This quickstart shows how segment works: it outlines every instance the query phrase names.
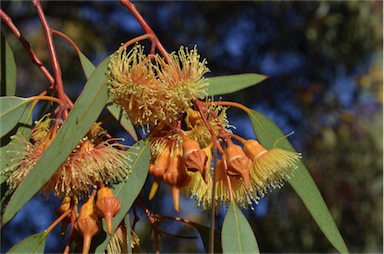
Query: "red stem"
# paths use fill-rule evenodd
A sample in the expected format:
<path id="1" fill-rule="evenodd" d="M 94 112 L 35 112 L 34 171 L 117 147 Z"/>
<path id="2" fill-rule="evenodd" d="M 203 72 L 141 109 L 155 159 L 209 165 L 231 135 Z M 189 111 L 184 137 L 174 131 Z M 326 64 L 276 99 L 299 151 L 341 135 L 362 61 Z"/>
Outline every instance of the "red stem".
<path id="1" fill-rule="evenodd" d="M 65 93 L 62 78 L 62 74 L 55 47 L 52 36 L 52 30 L 49 24 L 48 23 L 43 10 L 41 4 L 39 0 L 32 0 L 32 3 L 37 12 L 39 17 L 42 24 L 43 29 L 45 32 L 49 51 L 51 59 L 53 71 L 55 79 L 55 88 L 57 89 L 58 93 L 58 98 L 66 102 L 68 98 Z"/>
<path id="2" fill-rule="evenodd" d="M 24 48 L 25 48 L 33 63 L 38 66 L 38 67 L 42 72 L 51 84 L 52 85 L 51 89 L 55 83 L 55 79 L 48 70 L 39 59 L 33 50 L 31 46 L 31 45 L 20 32 L 13 22 L 12 21 L 12 20 L 4 11 L 0 9 L 0 14 L 3 21 L 11 30 L 19 40 L 22 44 Z"/>
<path id="3" fill-rule="evenodd" d="M 150 38 L 152 42 L 151 50 L 150 53 L 153 54 L 155 53 L 155 48 L 157 48 L 160 53 L 165 59 L 168 64 L 171 60 L 170 57 L 168 53 L 163 46 L 154 32 L 147 23 L 142 16 L 135 7 L 133 3 L 131 1 L 127 0 L 120 0 L 121 4 L 127 7 L 137 20 L 142 27 L 144 31 L 148 34 L 152 35 L 152 38 Z"/>

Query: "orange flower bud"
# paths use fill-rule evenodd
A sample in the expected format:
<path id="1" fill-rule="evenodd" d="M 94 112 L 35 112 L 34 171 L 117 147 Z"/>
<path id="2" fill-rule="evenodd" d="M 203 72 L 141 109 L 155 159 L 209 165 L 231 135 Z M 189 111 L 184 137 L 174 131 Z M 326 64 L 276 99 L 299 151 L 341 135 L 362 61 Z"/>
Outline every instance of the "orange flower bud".
<path id="1" fill-rule="evenodd" d="M 266 150 L 258 141 L 254 140 L 246 140 L 243 145 L 244 145 L 244 151 L 247 156 L 252 160 L 254 161 L 256 159 L 267 152 L 267 148 Z"/>
<path id="2" fill-rule="evenodd" d="M 87 202 L 81 207 L 80 214 L 75 224 L 75 228 L 79 234 L 83 235 L 83 247 L 82 252 L 83 254 L 87 254 L 89 251 L 91 243 L 92 237 L 97 234 L 101 231 L 101 224 L 96 215 L 93 206 L 94 196 L 91 196 Z"/>
<path id="3" fill-rule="evenodd" d="M 120 201 L 115 197 L 111 189 L 107 188 L 108 187 L 104 187 L 97 191 L 97 199 L 94 208 L 96 214 L 101 218 L 105 218 L 106 224 L 107 233 L 112 236 L 112 228 L 113 226 L 112 221 L 114 216 L 119 213 L 121 205 Z"/>
<path id="4" fill-rule="evenodd" d="M 184 161 L 182 157 L 178 154 L 175 154 L 174 156 L 170 158 L 170 163 L 168 168 L 166 172 L 163 176 L 163 180 L 172 187 L 172 194 L 174 205 L 175 210 L 179 212 L 179 202 L 180 188 L 184 187 L 189 181 L 190 177 L 187 173 Z"/>
<path id="5" fill-rule="evenodd" d="M 63 200 L 60 206 L 56 209 L 55 214 L 56 212 L 57 217 L 59 217 L 70 209 L 71 209 L 73 213 L 74 210 L 77 214 L 77 203 L 76 201 L 75 206 L 73 209 L 71 208 L 71 201 L 72 201 L 71 197 L 67 196 L 63 199 Z M 66 230 L 68 226 L 71 222 L 71 218 L 72 216 L 70 212 L 66 217 L 62 220 L 61 233 L 62 238 L 64 238 Z"/>
<path id="6" fill-rule="evenodd" d="M 239 146 L 234 144 L 230 141 L 226 150 L 227 160 L 228 169 L 229 173 L 233 173 L 241 175 L 244 181 L 244 185 L 246 189 L 248 189 L 250 183 L 249 172 L 252 162 L 245 154 L 241 146 Z"/>
<path id="7" fill-rule="evenodd" d="M 209 177 L 210 177 L 209 174 L 211 168 L 212 154 L 211 147 L 212 149 L 212 142 L 211 144 L 204 148 L 203 150 L 207 157 L 206 163 L 205 164 L 204 171 L 202 173 L 203 179 L 205 183 L 208 183 Z"/>
<path id="8" fill-rule="evenodd" d="M 200 150 L 200 146 L 198 142 L 192 139 L 186 139 L 183 143 L 183 150 L 184 152 L 183 157 L 185 161 L 185 164 L 188 170 L 194 172 L 198 171 L 203 175 L 204 170 L 207 159 L 207 156 L 205 152 L 201 149 Z"/>
<path id="9" fill-rule="evenodd" d="M 154 163 L 149 166 L 149 172 L 154 178 L 154 182 L 151 188 L 151 190 L 149 196 L 149 200 L 151 200 L 154 196 L 162 179 L 163 179 L 163 176 L 167 169 L 169 165 L 170 157 L 170 150 L 169 146 L 166 146 L 163 151 L 159 154 Z"/>

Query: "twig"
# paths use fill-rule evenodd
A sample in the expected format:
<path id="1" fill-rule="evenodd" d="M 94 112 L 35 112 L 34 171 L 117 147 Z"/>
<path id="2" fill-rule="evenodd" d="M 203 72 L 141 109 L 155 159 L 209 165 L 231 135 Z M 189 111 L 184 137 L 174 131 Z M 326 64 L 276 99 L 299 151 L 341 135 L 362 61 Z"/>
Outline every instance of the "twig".
<path id="1" fill-rule="evenodd" d="M 55 79 L 52 75 L 39 59 L 33 50 L 31 46 L 31 45 L 20 32 L 13 22 L 12 21 L 12 20 L 4 11 L 0 9 L 0 14 L 3 21 L 11 30 L 19 40 L 22 44 L 24 48 L 25 48 L 33 63 L 38 66 L 38 67 L 42 72 L 48 80 L 52 86 L 51 85 L 51 89 L 52 89 L 55 83 Z"/>
<path id="2" fill-rule="evenodd" d="M 42 24 L 43 29 L 46 35 L 46 38 L 50 55 L 52 64 L 53 71 L 55 79 L 55 88 L 57 89 L 58 93 L 58 98 L 66 102 L 68 98 L 65 93 L 62 78 L 62 74 L 55 47 L 52 36 L 52 30 L 49 24 L 48 23 L 43 10 L 41 4 L 39 0 L 32 0 L 32 3 L 37 12 L 39 17 Z"/>
<path id="3" fill-rule="evenodd" d="M 152 43 L 151 50 L 151 54 L 155 54 L 155 48 L 157 48 L 160 53 L 165 59 L 168 64 L 171 60 L 170 57 L 168 53 L 163 46 L 154 32 L 147 23 L 135 7 L 133 3 L 131 1 L 127 0 L 120 0 L 120 3 L 128 8 L 142 27 L 144 31 L 148 34 L 152 35 L 151 39 Z"/>

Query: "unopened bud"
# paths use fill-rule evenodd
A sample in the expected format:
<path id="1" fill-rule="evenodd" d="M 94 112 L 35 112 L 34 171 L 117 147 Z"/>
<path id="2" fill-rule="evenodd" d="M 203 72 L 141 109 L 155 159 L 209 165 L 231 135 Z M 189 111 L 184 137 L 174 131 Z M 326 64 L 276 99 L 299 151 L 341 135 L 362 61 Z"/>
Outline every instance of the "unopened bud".
<path id="1" fill-rule="evenodd" d="M 83 247 L 82 252 L 83 254 L 87 254 L 89 251 L 91 243 L 92 237 L 97 234 L 101 231 L 101 224 L 96 215 L 93 206 L 94 196 L 91 196 L 87 202 L 81 207 L 80 214 L 75 224 L 75 228 L 83 237 Z"/>
<path id="2" fill-rule="evenodd" d="M 247 140 L 243 143 L 244 147 L 244 151 L 247 156 L 252 160 L 254 161 L 255 160 L 259 157 L 267 152 L 267 148 L 266 150 L 258 141 L 251 139 L 249 140 Z"/>
<path id="3" fill-rule="evenodd" d="M 231 142 L 230 141 L 226 150 L 227 159 L 228 171 L 232 173 L 239 174 L 241 175 L 244 181 L 244 185 L 247 190 L 249 188 L 250 180 L 249 171 L 250 173 L 250 167 L 252 163 L 252 162 L 245 154 L 241 146 L 236 145 Z"/>
<path id="4" fill-rule="evenodd" d="M 120 201 L 115 197 L 111 189 L 107 188 L 108 187 L 104 187 L 97 191 L 97 199 L 94 208 L 96 214 L 101 218 L 105 218 L 106 224 L 107 233 L 112 236 L 113 221 L 113 217 L 117 214 L 119 213 L 121 205 Z"/>
<path id="5" fill-rule="evenodd" d="M 186 168 L 190 171 L 194 172 L 199 171 L 203 176 L 203 174 L 207 160 L 207 156 L 205 152 L 201 149 L 200 150 L 200 146 L 198 142 L 192 139 L 186 139 L 183 143 L 183 157 L 185 161 Z"/>

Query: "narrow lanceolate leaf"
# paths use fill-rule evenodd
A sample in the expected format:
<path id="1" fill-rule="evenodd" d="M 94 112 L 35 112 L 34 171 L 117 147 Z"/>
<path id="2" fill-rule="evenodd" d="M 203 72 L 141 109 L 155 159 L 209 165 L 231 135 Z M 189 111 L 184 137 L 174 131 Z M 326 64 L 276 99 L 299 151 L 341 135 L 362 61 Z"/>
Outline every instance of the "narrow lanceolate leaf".
<path id="1" fill-rule="evenodd" d="M 17 156 L 17 151 L 23 150 L 25 148 L 15 145 L 17 143 L 15 139 L 11 139 L 12 136 L 17 136 L 26 140 L 30 140 L 29 139 L 32 123 L 32 115 L 33 109 L 31 105 L 32 104 L 28 104 L 25 110 L 21 116 L 18 123 L 16 124 L 14 128 L 1 138 L 0 143 L 1 141 L 0 148 L 0 172 L 12 165 L 11 164 L 11 161 L 14 156 Z M 7 179 L 7 175 L 0 174 L 0 183 L 2 183 Z"/>
<path id="2" fill-rule="evenodd" d="M 0 60 L 0 68 L 1 88 L 1 96 L 13 96 L 15 95 L 16 87 L 16 65 L 14 57 L 13 52 L 3 33 L 1 33 L 1 41 L 0 45 L 1 49 Z"/>
<path id="3" fill-rule="evenodd" d="M 25 98 L 22 98 L 13 96 L 10 96 L 6 97 L 1 97 L 0 100 L 0 137 L 3 137 L 5 135 L 15 127 L 21 120 L 21 118 L 24 113 L 27 109 L 28 107 L 28 103 Z"/>
<path id="4" fill-rule="evenodd" d="M 230 206 L 224 219 L 222 230 L 222 245 L 223 253 L 260 253 L 257 242 L 251 227 L 247 220 L 238 207 L 235 202 L 231 202 Z"/>
<path id="5" fill-rule="evenodd" d="M 208 91 L 208 96 L 220 95 L 232 93 L 252 86 L 257 84 L 261 82 L 268 77 L 263 75 L 252 73 L 248 73 L 246 74 L 240 74 L 224 76 L 213 77 L 207 78 L 209 84 Z"/>
<path id="6" fill-rule="evenodd" d="M 13 253 L 17 254 L 22 253 L 44 253 L 46 242 L 46 238 L 48 234 L 44 233 L 40 233 L 32 235 L 24 239 L 11 248 L 7 253 L 11 254 Z"/>
<path id="7" fill-rule="evenodd" d="M 127 180 L 126 181 L 116 185 L 113 188 L 113 192 L 115 196 L 120 200 L 121 204 L 120 212 L 114 217 L 113 222 L 113 231 L 115 231 L 120 222 L 124 219 L 125 216 L 128 212 L 142 188 L 145 182 L 148 172 L 149 160 L 150 158 L 149 141 L 145 140 L 141 140 L 128 150 L 133 152 L 132 159 L 132 171 Z M 101 244 L 96 247 L 95 253 L 104 253 L 105 250 L 110 240 L 110 236 L 106 234 L 106 237 Z M 103 221 L 104 232 L 106 231 L 105 224 Z M 96 243 L 100 241 L 95 240 Z"/>
<path id="8" fill-rule="evenodd" d="M 288 181 L 291 185 L 303 202 L 324 234 L 335 248 L 341 253 L 348 253 L 348 249 L 320 193 L 310 174 L 302 162 L 300 161 L 293 177 Z M 260 142 L 266 149 L 271 149 L 278 139 L 277 146 L 286 150 L 295 151 L 295 150 L 286 138 L 280 139 L 285 136 L 280 129 L 268 117 L 256 111 L 251 110 L 249 115 L 254 131 Z"/>
<path id="9" fill-rule="evenodd" d="M 107 109 L 114 117 L 120 124 L 131 136 L 136 142 L 138 139 L 135 129 L 130 120 L 126 117 L 121 108 L 117 106 L 110 101 L 108 102 L 107 103 Z M 91 75 L 95 68 L 95 67 L 91 61 L 80 51 L 78 51 L 80 61 L 84 72 L 87 78 Z"/>
<path id="10" fill-rule="evenodd" d="M 67 158 L 75 147 L 88 131 L 92 125 L 97 119 L 105 104 L 108 98 L 107 93 L 107 88 L 105 84 L 107 65 L 110 58 L 106 58 L 97 68 L 88 81 L 83 91 L 76 102 L 73 108 L 70 112 L 65 122 L 52 142 L 36 164 L 32 171 L 27 175 L 25 179 L 16 190 L 6 208 L 2 219 L 2 223 L 6 223 L 14 217 L 14 216 L 33 195 L 47 182 L 57 169 Z"/>
<path id="11" fill-rule="evenodd" d="M 108 110 L 120 124 L 129 134 L 133 139 L 133 140 L 138 141 L 138 138 L 134 127 L 132 123 L 126 116 L 122 108 L 117 106 L 117 105 L 110 101 L 110 102 L 107 103 L 107 107 L 106 107 Z"/>
<path id="12" fill-rule="evenodd" d="M 81 51 L 77 51 L 77 52 L 79 56 L 80 62 L 82 66 L 84 73 L 87 79 L 90 78 L 91 74 L 92 74 L 96 67 L 94 65 Z"/>

